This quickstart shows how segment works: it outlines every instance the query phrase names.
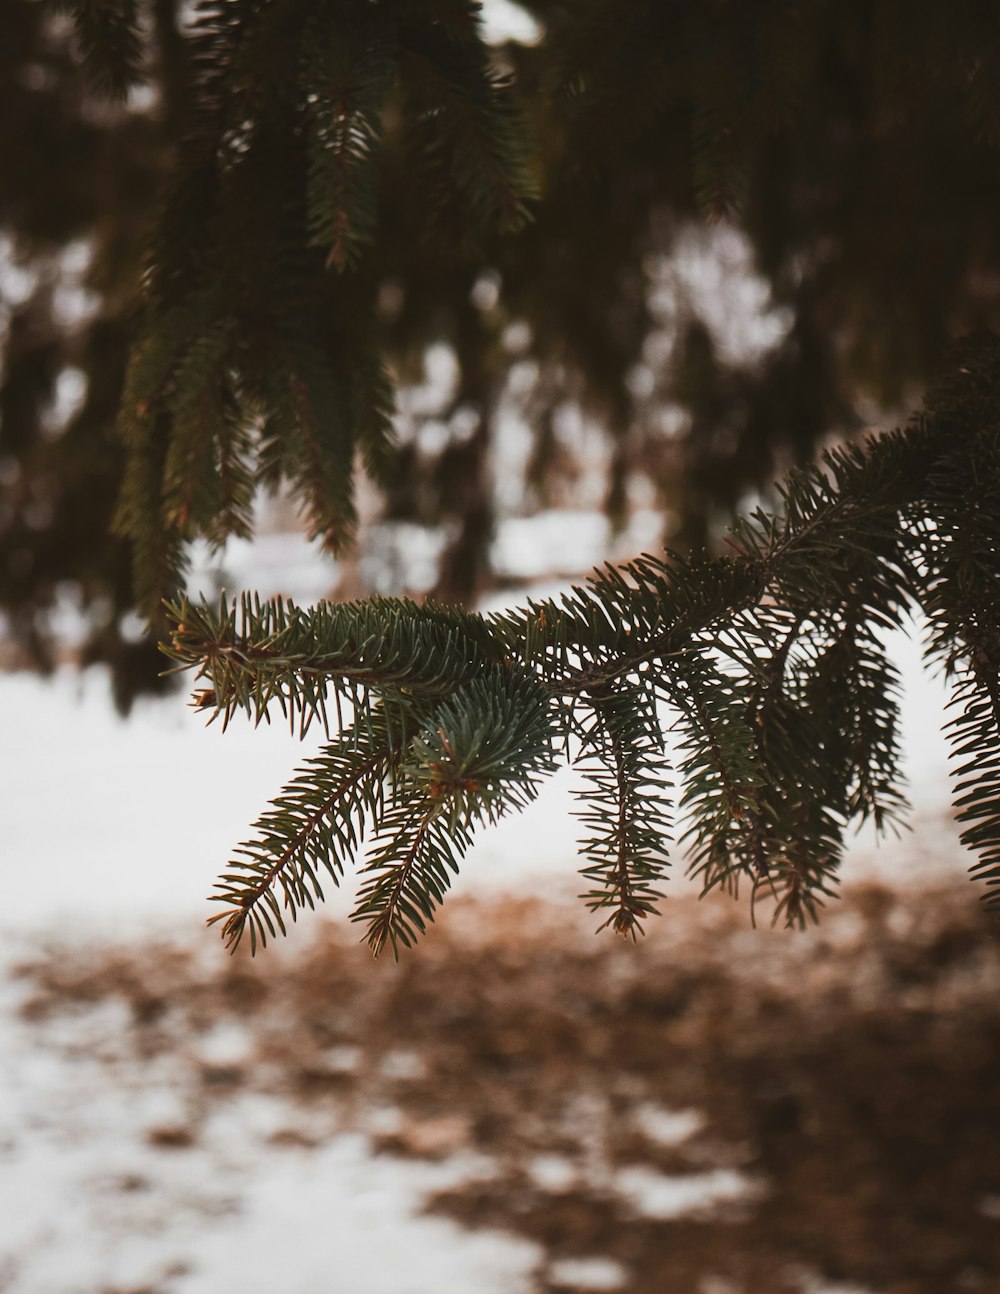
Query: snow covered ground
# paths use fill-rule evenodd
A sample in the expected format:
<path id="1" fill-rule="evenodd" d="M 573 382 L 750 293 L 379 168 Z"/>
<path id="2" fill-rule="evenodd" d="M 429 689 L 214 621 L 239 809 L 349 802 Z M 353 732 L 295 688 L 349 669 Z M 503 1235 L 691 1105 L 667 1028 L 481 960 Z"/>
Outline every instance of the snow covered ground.
<path id="1" fill-rule="evenodd" d="M 538 1254 L 509 1236 L 465 1232 L 452 1222 L 418 1216 L 426 1192 L 464 1179 L 470 1166 L 460 1159 L 433 1166 L 373 1156 L 364 1130 L 339 1128 L 319 1152 L 293 1148 L 267 1154 L 266 1133 L 297 1120 L 293 1106 L 276 1098 L 244 1098 L 216 1115 L 195 1151 L 178 1158 L 146 1134 L 178 1117 L 195 1064 L 181 1051 L 142 1066 L 127 1063 L 127 1032 L 114 1004 L 47 1029 L 44 1044 L 19 1015 L 24 986 L 10 978 L 0 997 L 0 1289 L 6 1294 L 82 1294 L 167 1289 L 190 1294 L 349 1291 L 353 1294 L 506 1292 L 520 1289 Z M 7 898 L 0 919 L 6 968 L 54 943 L 93 944 L 165 936 L 197 952 L 215 938 L 200 932 L 216 867 L 304 751 L 283 729 L 205 729 L 180 696 L 140 703 L 128 722 L 114 715 L 105 674 L 64 672 L 48 682 L 28 675 L 0 675 L 3 799 L 0 868 Z"/>

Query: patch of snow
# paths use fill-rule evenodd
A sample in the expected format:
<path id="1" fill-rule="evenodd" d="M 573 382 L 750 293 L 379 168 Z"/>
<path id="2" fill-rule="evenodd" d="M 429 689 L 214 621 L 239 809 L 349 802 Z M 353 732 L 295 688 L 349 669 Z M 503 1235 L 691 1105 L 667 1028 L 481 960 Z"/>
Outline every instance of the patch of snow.
<path id="1" fill-rule="evenodd" d="M 757 1185 L 744 1175 L 731 1169 L 719 1169 L 707 1172 L 668 1176 L 640 1164 L 619 1170 L 613 1177 L 614 1188 L 638 1214 L 649 1218 L 664 1220 L 711 1212 L 717 1205 L 750 1200 L 756 1193 Z"/>
<path id="2" fill-rule="evenodd" d="M 509 41 L 527 45 L 537 44 L 541 40 L 544 28 L 525 8 L 511 0 L 484 0 L 481 19 L 482 34 L 487 43 L 498 44 Z"/>
<path id="3" fill-rule="evenodd" d="M 608 1291 L 621 1289 L 628 1278 L 628 1271 L 619 1261 L 608 1257 L 588 1257 L 561 1260 L 552 1264 L 547 1273 L 549 1285 L 581 1292 L 588 1291 Z"/>
<path id="4" fill-rule="evenodd" d="M 649 270 L 653 287 L 649 298 L 654 317 L 659 317 L 671 331 L 692 315 L 704 322 L 724 363 L 742 367 L 756 364 L 785 337 L 794 319 L 791 310 L 773 303 L 771 287 L 766 278 L 755 271 L 753 246 L 747 236 L 734 226 L 723 222 L 710 226 L 692 223 L 682 231 L 668 255 L 650 258 Z"/>
<path id="5" fill-rule="evenodd" d="M 249 1059 L 253 1050 L 253 1039 L 249 1029 L 235 1022 L 228 1022 L 216 1026 L 198 1039 L 197 1056 L 202 1063 L 214 1066 L 238 1065 Z"/>
<path id="6" fill-rule="evenodd" d="M 412 1051 L 395 1050 L 386 1053 L 382 1058 L 379 1065 L 379 1071 L 382 1077 L 392 1080 L 411 1080 L 421 1078 L 426 1072 L 426 1064 L 423 1058 L 417 1053 Z"/>
<path id="7" fill-rule="evenodd" d="M 521 579 L 531 579 L 556 573 L 569 573 L 589 568 L 601 561 L 607 549 L 609 530 L 609 521 L 595 512 L 558 509 L 542 513 L 530 518 L 509 518 L 499 527 L 491 558 L 495 570 L 502 576 Z"/>
<path id="8" fill-rule="evenodd" d="M 241 1091 L 224 1106 L 214 1109 L 199 1131 L 198 1144 L 212 1155 L 214 1162 L 235 1165 L 242 1162 L 243 1151 L 240 1146 L 249 1139 L 266 1144 L 288 1127 L 301 1127 L 303 1120 L 302 1110 L 278 1096 L 265 1092 Z"/>
<path id="9" fill-rule="evenodd" d="M 35 290 L 38 283 L 39 275 L 35 267 L 27 263 L 18 255 L 14 240 L 8 233 L 0 233 L 0 280 L 3 284 L 3 304 L 0 318 L 6 319 L 8 312 L 25 304 Z"/>
<path id="10" fill-rule="evenodd" d="M 651 1140 L 662 1146 L 676 1146 L 681 1144 L 692 1136 L 704 1126 L 704 1116 L 694 1109 L 672 1110 L 649 1103 L 644 1103 L 633 1110 L 632 1122 Z"/>
<path id="11" fill-rule="evenodd" d="M 387 596 L 425 592 L 432 588 L 438 577 L 440 563 L 447 541 L 447 533 L 443 527 L 421 525 L 413 522 L 389 521 L 376 524 L 371 529 L 365 551 L 360 560 L 360 569 L 365 583 L 377 593 Z"/>
<path id="12" fill-rule="evenodd" d="M 418 1164 L 371 1156 L 365 1138 L 347 1134 L 312 1152 L 291 1152 L 271 1164 L 267 1173 L 249 1177 L 240 1217 L 222 1217 L 193 1237 L 186 1253 L 190 1271 L 178 1285 L 178 1294 L 215 1294 L 231 1280 L 234 1254 L 239 1253 L 240 1288 L 243 1294 L 269 1294 L 278 1289 L 294 1294 L 316 1294 L 340 1287 L 354 1294 L 399 1294 L 432 1290 L 437 1294 L 509 1294 L 528 1289 L 528 1280 L 541 1255 L 536 1245 L 493 1232 L 468 1233 L 449 1220 L 413 1216 L 413 1204 L 420 1195 L 446 1187 L 455 1177 L 448 1165 Z"/>
<path id="13" fill-rule="evenodd" d="M 25 674 L 0 675 L 0 712 L 4 717 L 3 773 L 5 793 L 2 868 L 18 881 L 0 915 L 0 930 L 33 928 L 63 937 L 73 934 L 100 934 L 114 938 L 153 928 L 192 927 L 209 913 L 205 898 L 218 873 L 265 804 L 323 739 L 316 729 L 302 743 L 284 726 L 235 722 L 224 735 L 219 724 L 208 726 L 191 712 L 183 695 L 139 702 L 129 720 L 121 721 L 112 708 L 107 674 L 95 668 L 80 674 L 67 670 L 48 680 Z"/>
<path id="14" fill-rule="evenodd" d="M 445 342 L 436 342 L 425 349 L 423 360 L 423 381 L 419 384 L 410 384 L 399 388 L 396 394 L 397 414 L 397 430 L 404 442 L 413 435 L 415 420 L 440 413 L 453 398 L 457 390 L 459 378 L 459 365 L 454 349 Z"/>
<path id="15" fill-rule="evenodd" d="M 579 1181 L 579 1173 L 577 1167 L 571 1160 L 555 1155 L 538 1155 L 527 1164 L 528 1174 L 535 1185 L 543 1191 L 556 1194 L 568 1191 Z"/>
<path id="16" fill-rule="evenodd" d="M 64 281 L 57 283 L 52 294 L 52 310 L 54 319 L 65 326 L 78 327 L 88 322 L 97 315 L 103 301 L 99 294 L 82 285 Z"/>
<path id="17" fill-rule="evenodd" d="M 196 540 L 191 549 L 191 567 L 187 582 L 187 591 L 193 599 L 203 596 L 211 602 L 218 599 L 220 591 L 225 590 L 230 600 L 244 590 L 254 590 L 263 598 L 279 596 L 289 597 L 304 606 L 328 596 L 340 577 L 340 566 L 322 548 L 318 541 L 309 541 L 303 533 L 258 533 L 253 540 L 231 537 L 219 551 L 203 540 Z"/>
<path id="18" fill-rule="evenodd" d="M 133 1109 L 136 1125 L 148 1128 L 163 1127 L 175 1127 L 183 1125 L 190 1116 L 190 1111 L 187 1103 L 179 1091 L 172 1088 L 167 1084 L 167 1074 L 161 1069 L 158 1073 L 162 1080 L 162 1085 L 154 1085 L 132 1094 L 134 1104 Z"/>
<path id="19" fill-rule="evenodd" d="M 374 1135 L 389 1135 L 398 1134 L 406 1124 L 405 1114 L 396 1106 L 375 1106 L 365 1111 L 364 1122 L 364 1129 Z"/>
<path id="20" fill-rule="evenodd" d="M 23 992 L 5 984 L 0 1001 L 0 1255 L 0 1283 L 6 1294 L 71 1294 L 100 1289 L 170 1288 L 172 1294 L 215 1294 L 236 1284 L 247 1294 L 311 1294 L 345 1288 L 353 1294 L 468 1294 L 529 1294 L 531 1274 L 542 1260 L 539 1246 L 495 1232 L 469 1233 L 453 1222 L 421 1215 L 427 1194 L 455 1187 L 483 1170 L 482 1157 L 462 1153 L 429 1165 L 373 1155 L 369 1138 L 361 1132 L 334 1129 L 317 1149 L 273 1144 L 273 1134 L 302 1122 L 302 1108 L 280 1097 L 245 1093 L 218 1107 L 200 1124 L 189 1109 L 185 1084 L 197 1083 L 196 1071 L 179 1075 L 173 1052 L 132 1064 L 117 1002 L 89 1005 L 32 1025 L 15 1014 Z M 216 1033 L 211 1045 L 231 1049 L 237 1040 Z M 93 1047 L 81 1046 L 88 1025 Z"/>
<path id="21" fill-rule="evenodd" d="M 40 421 L 41 429 L 46 437 L 52 439 L 58 438 L 82 407 L 86 397 L 88 382 L 84 371 L 74 366 L 67 366 L 57 375 L 51 403 L 43 412 Z"/>
<path id="22" fill-rule="evenodd" d="M 362 1051 L 358 1046 L 344 1045 L 338 1045 L 326 1050 L 324 1058 L 327 1066 L 332 1072 L 343 1073 L 352 1072 L 360 1065 L 363 1055 Z"/>

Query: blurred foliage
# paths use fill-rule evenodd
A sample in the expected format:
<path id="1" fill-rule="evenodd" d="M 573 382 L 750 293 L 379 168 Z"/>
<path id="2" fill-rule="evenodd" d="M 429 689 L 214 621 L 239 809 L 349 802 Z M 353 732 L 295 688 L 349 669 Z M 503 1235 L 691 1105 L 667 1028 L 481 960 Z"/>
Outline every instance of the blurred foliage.
<path id="1" fill-rule="evenodd" d="M 56 638 L 51 614 L 60 596 L 81 605 L 89 621 L 84 657 L 111 663 L 119 706 L 127 708 L 136 692 L 158 684 L 156 646 L 128 616 L 133 604 L 128 546 L 111 534 L 110 521 L 120 484 L 123 456 L 114 425 L 134 318 L 150 204 L 166 162 L 170 94 L 162 90 L 158 111 L 138 111 L 106 99 L 83 70 L 71 20 L 46 5 L 13 0 L 0 16 L 0 171 L 0 243 L 5 255 L 0 277 L 0 326 L 4 330 L 0 387 L 0 603 L 12 638 L 43 669 L 53 665 Z M 149 12 L 155 38 L 151 70 L 159 84 L 178 77 L 179 40 L 172 27 L 172 4 L 157 3 Z"/>
<path id="2" fill-rule="evenodd" d="M 52 659 L 55 602 L 75 598 L 87 613 L 86 657 L 112 663 L 121 704 L 155 679 L 155 652 L 134 623 L 126 547 L 110 530 L 124 459 L 114 426 L 149 246 L 152 320 L 222 283 L 228 296 L 178 329 L 170 376 L 240 372 L 275 379 L 274 317 L 314 345 L 313 387 L 355 412 L 376 409 L 367 444 L 374 458 L 385 438 L 386 392 L 371 357 L 383 357 L 400 384 L 420 381 L 429 344 L 451 346 L 458 374 L 440 409 L 402 418 L 397 456 L 379 463 L 387 518 L 448 527 L 437 594 L 466 601 L 489 584 L 500 423 L 514 401 L 532 436 L 522 507 L 570 498 L 585 464 L 560 426 L 567 410 L 582 409 L 608 451 L 604 506 L 619 527 L 643 493 L 664 512 L 673 546 L 701 548 L 743 499 L 767 492 L 777 474 L 861 423 L 912 405 L 957 334 L 998 324 L 1000 191 L 991 183 L 1000 135 L 1000 10 L 980 1 L 886 0 L 718 2 L 582 0 L 526 4 L 542 34 L 535 44 L 504 43 L 485 52 L 475 37 L 475 6 L 456 0 L 378 4 L 202 2 L 180 27 L 176 0 L 94 0 L 69 6 L 7 0 L 0 23 L 0 237 L 12 263 L 0 277 L 3 366 L 0 396 L 0 601 L 13 637 L 42 666 Z M 221 457 L 199 458 L 205 413 L 178 399 L 149 409 L 149 444 L 164 457 L 187 421 L 189 457 L 162 463 L 130 532 L 159 517 L 150 545 L 166 557 L 199 529 L 216 538 L 248 527 L 246 491 L 220 503 Z M 368 97 L 352 119 L 350 183 L 331 180 L 314 155 L 337 148 L 338 117 L 324 119 L 322 85 L 360 77 Z M 725 324 L 740 312 L 738 276 L 751 267 L 764 278 L 766 307 L 782 320 L 767 346 L 733 354 Z M 342 442 L 326 477 L 286 454 L 259 472 L 265 482 L 283 471 L 306 492 L 328 482 L 317 508 L 350 513 Z M 683 275 L 693 247 L 731 270 L 698 294 Z M 256 166 L 218 163 L 221 143 L 238 155 L 242 121 L 256 121 Z M 278 248 L 267 241 L 290 221 L 310 238 Z M 511 197 L 499 197 L 484 156 L 511 179 Z M 431 416 L 449 431 L 431 447 L 418 429 Z M 83 399 L 59 418 L 74 373 Z M 231 406 L 206 379 L 223 427 Z M 281 400 L 261 388 L 252 399 L 280 412 Z M 168 194 L 156 240 L 147 233 Z M 514 235 L 525 201 L 533 218 Z"/>

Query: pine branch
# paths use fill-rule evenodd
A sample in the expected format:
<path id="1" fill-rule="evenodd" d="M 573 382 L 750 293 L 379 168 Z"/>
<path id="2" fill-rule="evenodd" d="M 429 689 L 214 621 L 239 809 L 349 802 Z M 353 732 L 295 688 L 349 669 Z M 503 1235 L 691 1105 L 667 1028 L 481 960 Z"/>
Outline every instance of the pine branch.
<path id="1" fill-rule="evenodd" d="M 307 518 L 309 533 L 335 552 L 350 542 L 354 524 L 353 487 L 355 448 L 361 448 L 368 471 L 384 478 L 391 437 L 391 399 L 378 340 L 376 288 L 365 254 L 379 236 L 377 173 L 387 121 L 414 146 L 414 172 L 427 160 L 420 133 L 433 135 L 433 164 L 463 201 L 464 236 L 476 237 L 523 223 L 532 189 L 526 134 L 477 34 L 475 6 L 459 6 L 444 22 L 437 5 L 373 5 L 364 0 L 257 3 L 253 0 L 197 0 L 192 36 L 186 136 L 166 188 L 147 269 L 145 312 L 119 424 L 142 467 L 125 474 L 119 528 L 135 545 L 137 586 L 146 612 L 177 592 L 187 543 L 202 534 L 217 542 L 249 530 L 248 485 L 289 483 Z M 242 435 L 236 454 L 231 429 L 257 427 L 259 436 Z M 430 188 L 417 199 L 437 216 Z M 213 481 L 224 464 L 233 489 Z M 157 548 L 170 551 L 167 563 L 152 560 Z M 412 115 L 413 138 L 398 115 Z"/>
<path id="2" fill-rule="evenodd" d="M 977 852 L 978 858 L 970 869 L 972 874 L 985 882 L 987 904 L 994 908 L 1000 907 L 1000 687 L 997 682 L 998 668 L 994 665 L 974 666 L 955 688 L 951 704 L 963 710 L 947 724 L 956 759 L 963 760 L 956 770 L 955 800 L 958 822 L 971 824 L 962 831 L 962 843 Z"/>
<path id="3" fill-rule="evenodd" d="M 469 6 L 453 23 L 414 21 L 407 12 L 400 28 L 400 76 L 410 119 L 414 160 L 421 168 L 423 184 L 434 205 L 447 208 L 459 200 L 466 222 L 470 216 L 474 228 L 494 228 L 512 234 L 529 220 L 529 203 L 539 195 L 531 160 L 534 149 L 524 119 L 511 100 L 509 81 L 492 69 L 476 27 L 478 6 Z"/>
<path id="4" fill-rule="evenodd" d="M 986 416 L 970 439 L 950 448 L 933 473 L 926 499 L 922 501 L 918 559 L 923 569 L 922 601 L 932 627 L 928 654 L 943 661 L 954 681 L 952 707 L 962 709 L 947 725 L 957 765 L 955 798 L 959 821 L 966 824 L 961 841 L 980 855 L 971 871 L 987 883 L 989 906 L 1000 907 L 1000 611 L 1000 434 L 995 420 Z M 980 390 L 959 406 L 968 417 L 983 418 L 982 396 L 988 393 Z"/>
<path id="5" fill-rule="evenodd" d="M 551 719 L 546 698 L 533 680 L 507 667 L 496 667 L 470 682 L 434 711 L 432 720 L 413 741 L 395 789 L 394 803 L 381 820 L 374 850 L 364 869 L 365 878 L 352 919 L 367 923 L 367 941 L 376 955 L 389 943 L 398 958 L 399 946 L 410 947 L 443 900 L 459 862 L 470 847 L 476 825 L 495 822 L 512 809 L 523 809 L 536 795 L 541 778 L 553 771 Z"/>
<path id="6" fill-rule="evenodd" d="M 400 946 L 410 948 L 432 919 L 435 907 L 443 901 L 450 884 L 450 872 L 457 872 L 457 862 L 471 843 L 471 836 L 464 824 L 451 832 L 444 831 L 437 819 L 439 809 L 434 799 L 428 799 L 416 809 L 406 808 L 388 819 L 384 825 L 387 836 L 382 840 L 365 869 L 369 876 L 362 886 L 351 920 L 367 923 L 367 943 L 376 957 L 389 943 L 397 960 Z"/>
<path id="7" fill-rule="evenodd" d="M 248 925 L 252 953 L 269 938 L 286 931 L 285 915 L 296 921 L 299 910 L 324 898 L 319 873 L 323 871 L 339 886 L 346 861 L 352 860 L 363 839 L 366 819 L 381 814 L 384 781 L 405 743 L 405 718 L 392 719 L 384 712 L 375 716 L 376 732 L 369 723 L 346 733 L 301 770 L 256 824 L 256 838 L 241 845 L 212 898 L 228 907 L 209 920 L 209 925 L 222 921 L 222 939 L 235 951 Z"/>
<path id="8" fill-rule="evenodd" d="M 558 601 L 531 602 L 525 610 L 486 618 L 392 599 L 302 610 L 289 604 L 244 601 L 241 608 L 175 605 L 171 656 L 209 681 L 203 704 L 230 719 L 240 708 L 260 720 L 273 700 L 304 728 L 317 714 L 327 721 L 326 694 L 352 705 L 356 725 L 378 725 L 387 706 L 400 705 L 415 725 L 393 767 L 389 801 L 379 799 L 375 764 L 349 785 L 375 815 L 375 834 L 354 917 L 364 922 L 372 949 L 409 947 L 433 918 L 479 825 L 526 804 L 553 763 L 555 745 L 583 744 L 588 901 L 621 932 L 634 934 L 655 908 L 665 864 L 668 780 L 657 701 L 674 713 L 690 866 L 708 890 L 749 884 L 753 901 L 771 894 L 775 919 L 801 925 L 834 893 L 847 826 L 870 815 L 881 827 L 901 810 L 896 677 L 878 637 L 922 605 L 932 627 L 932 648 L 959 682 L 953 736 L 959 760 L 958 807 L 966 843 L 980 852 L 974 870 L 993 892 L 1000 883 L 1000 452 L 1000 358 L 995 342 L 970 348 L 958 377 L 931 392 L 924 411 L 906 430 L 826 455 L 816 468 L 788 478 L 780 515 L 757 514 L 734 528 L 731 558 L 644 558 L 618 570 L 607 568 Z M 315 869 L 338 788 L 320 773 L 299 782 L 252 858 L 248 895 L 257 939 L 280 927 L 278 891 L 293 908 L 316 897 Z"/>
<path id="9" fill-rule="evenodd" d="M 77 40 L 85 68 L 95 86 L 109 98 L 115 100 L 124 100 L 131 89 L 144 81 L 143 46 L 139 23 L 139 8 L 137 0 L 63 0 L 54 7 L 68 11 L 73 20 Z"/>
<path id="10" fill-rule="evenodd" d="M 492 642 L 481 618 L 458 611 L 388 598 L 348 604 L 321 603 L 309 610 L 279 601 L 265 603 L 244 594 L 238 611 L 223 600 L 217 609 L 183 599 L 167 606 L 167 615 L 176 627 L 164 652 L 183 668 L 198 666 L 197 678 L 207 680 L 212 709 L 223 714 L 226 725 L 240 709 L 259 722 L 275 702 L 293 725 L 298 715 L 302 733 L 317 716 L 326 722 L 326 689 L 356 708 L 366 708 L 368 690 L 375 689 L 385 695 L 443 699 L 502 659 L 502 647 Z"/>
<path id="11" fill-rule="evenodd" d="M 619 934 L 635 939 L 645 919 L 655 914 L 663 892 L 657 888 L 665 876 L 670 818 L 667 795 L 670 784 L 655 707 L 655 693 L 644 698 L 634 690 L 592 699 L 593 720 L 583 739 L 583 770 L 590 788 L 577 793 L 586 805 L 580 816 L 589 833 L 581 844 L 581 854 L 589 863 L 581 873 L 594 887 L 582 896 L 592 912 L 611 911 L 599 929 L 611 927 Z"/>
<path id="12" fill-rule="evenodd" d="M 275 399 L 264 442 L 279 438 L 282 469 L 305 504 L 308 538 L 320 537 L 330 552 L 338 553 L 348 545 L 354 529 L 353 482 L 354 429 L 352 424 L 350 393 L 344 379 L 318 347 L 299 338 L 276 347 L 275 371 L 281 374 L 282 388 L 272 387 Z"/>
<path id="13" fill-rule="evenodd" d="M 326 266 L 341 271 L 356 264 L 363 249 L 372 241 L 375 225 L 374 158 L 381 133 L 381 125 L 398 51 L 380 32 L 376 12 L 366 5 L 353 5 L 347 14 L 331 8 L 313 15 L 313 21 L 304 25 L 302 39 L 303 85 L 308 105 L 307 219 L 312 241 L 326 249 Z"/>
<path id="14" fill-rule="evenodd" d="M 704 894 L 718 886 L 737 894 L 739 873 L 746 872 L 754 883 L 765 871 L 759 805 L 762 773 L 757 759 L 754 733 L 748 721 L 752 692 L 747 680 L 722 673 L 706 654 L 692 652 L 677 660 L 661 682 L 662 691 L 676 712 L 684 790 L 680 805 L 693 819 L 683 839 L 689 846 L 690 874 L 701 877 Z"/>

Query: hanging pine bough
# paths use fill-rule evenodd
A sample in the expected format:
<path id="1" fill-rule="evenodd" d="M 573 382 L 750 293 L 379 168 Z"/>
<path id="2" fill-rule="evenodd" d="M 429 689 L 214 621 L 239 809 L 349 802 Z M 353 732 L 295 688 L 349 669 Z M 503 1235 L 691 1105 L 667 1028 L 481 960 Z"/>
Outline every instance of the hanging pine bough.
<path id="1" fill-rule="evenodd" d="M 241 710 L 257 722 L 276 707 L 304 733 L 315 720 L 338 733 L 277 798 L 219 883 L 223 935 L 233 947 L 247 931 L 254 950 L 339 881 L 369 832 L 355 919 L 365 924 L 371 949 L 408 947 L 433 918 L 478 826 L 527 805 L 562 756 L 582 766 L 586 903 L 619 933 L 634 936 L 657 907 L 667 869 L 673 780 L 691 825 L 681 843 L 705 890 L 749 888 L 752 900 L 772 898 L 775 918 L 793 926 L 812 918 L 835 887 L 847 829 L 868 819 L 881 831 L 905 808 L 899 769 L 897 676 L 881 637 L 920 611 L 932 627 L 928 655 L 951 678 L 956 716 L 949 725 L 957 763 L 956 807 L 989 899 L 1000 900 L 1000 341 L 985 339 L 967 347 L 954 378 L 929 396 L 923 412 L 904 429 L 826 455 L 818 467 L 789 477 L 779 516 L 759 512 L 734 528 L 726 558 L 651 558 L 597 572 L 584 589 L 510 613 L 482 616 L 394 599 L 305 608 L 245 598 L 240 607 L 173 602 L 170 656 L 206 682 L 196 704 L 229 722 Z M 662 713 L 667 712 L 679 759 L 668 768 Z"/>
<path id="2" fill-rule="evenodd" d="M 144 611 L 155 616 L 161 596 L 183 584 L 186 543 L 199 534 L 220 545 L 229 535 L 249 536 L 256 488 L 286 480 L 302 506 L 310 535 L 335 552 L 349 543 L 353 531 L 352 468 L 358 451 L 375 480 L 382 477 L 391 446 L 392 393 L 375 337 L 378 279 L 360 266 L 375 232 L 377 204 L 376 165 L 384 119 L 390 114 L 408 123 L 408 159 L 414 182 L 443 220 L 448 211 L 468 238 L 520 228 L 534 193 L 525 132 L 478 33 L 478 4 L 429 0 L 305 0 L 262 5 L 248 0 L 198 0 L 190 43 L 193 104 L 149 257 L 142 327 L 131 354 L 118 421 L 128 456 L 116 527 L 133 545 L 136 596 Z M 114 10 L 117 0 L 98 0 L 98 9 Z"/>

